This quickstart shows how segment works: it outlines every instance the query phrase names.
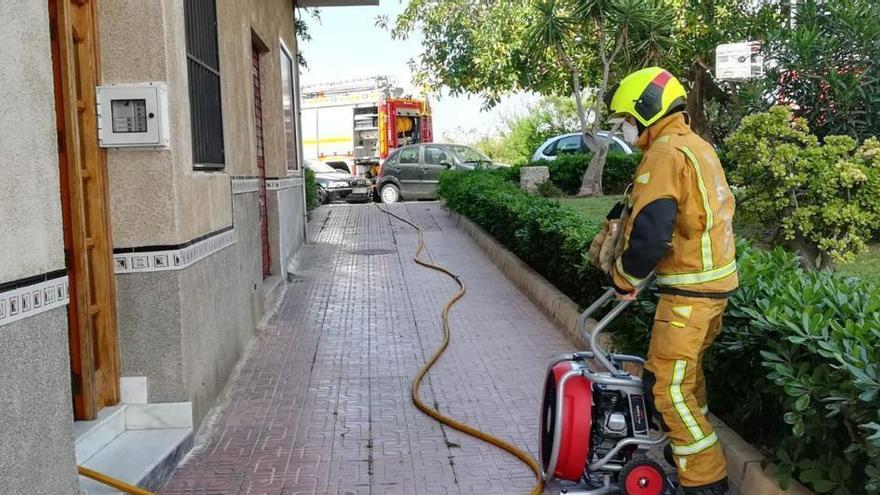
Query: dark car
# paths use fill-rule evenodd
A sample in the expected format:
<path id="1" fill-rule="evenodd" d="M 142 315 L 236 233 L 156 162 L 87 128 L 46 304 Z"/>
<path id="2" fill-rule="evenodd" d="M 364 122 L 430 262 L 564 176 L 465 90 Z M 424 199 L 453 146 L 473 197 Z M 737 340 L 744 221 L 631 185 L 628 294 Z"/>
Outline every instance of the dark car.
<path id="1" fill-rule="evenodd" d="M 468 146 L 449 144 L 431 144 L 410 145 L 402 147 L 393 152 L 382 164 L 375 182 L 380 200 L 385 203 L 393 203 L 401 199 L 435 199 L 437 186 L 440 173 L 448 169 L 470 170 L 481 167 L 490 168 L 506 167 L 507 165 L 495 162 L 482 153 Z"/>
<path id="2" fill-rule="evenodd" d="M 366 201 L 370 198 L 371 190 L 371 183 L 366 179 L 356 177 L 349 173 L 340 171 L 322 162 L 307 160 L 306 165 L 315 175 L 318 188 L 319 201 L 323 204 L 338 200 L 355 201 Z"/>

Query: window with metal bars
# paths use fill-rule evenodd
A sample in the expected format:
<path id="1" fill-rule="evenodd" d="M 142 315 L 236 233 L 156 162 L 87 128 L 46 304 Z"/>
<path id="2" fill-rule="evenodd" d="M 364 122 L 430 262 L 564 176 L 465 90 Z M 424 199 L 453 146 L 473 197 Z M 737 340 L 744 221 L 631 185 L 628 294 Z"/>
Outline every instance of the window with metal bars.
<path id="1" fill-rule="evenodd" d="M 202 170 L 207 169 L 222 169 L 225 165 L 219 58 L 217 31 L 216 0 L 185 0 L 184 5 L 187 63 L 188 67 L 192 141 L 194 168 Z"/>

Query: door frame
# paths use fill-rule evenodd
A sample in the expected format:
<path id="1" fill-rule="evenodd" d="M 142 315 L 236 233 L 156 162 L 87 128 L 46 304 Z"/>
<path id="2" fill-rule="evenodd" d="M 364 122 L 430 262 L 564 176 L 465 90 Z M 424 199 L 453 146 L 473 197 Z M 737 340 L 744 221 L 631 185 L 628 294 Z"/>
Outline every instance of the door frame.
<path id="1" fill-rule="evenodd" d="M 70 301 L 68 308 L 68 323 L 71 360 L 71 378 L 74 418 L 78 420 L 94 420 L 101 408 L 118 403 L 120 399 L 115 279 L 109 212 L 109 191 L 105 150 L 99 147 L 97 138 L 96 87 L 100 82 L 99 45 L 96 0 L 48 0 L 58 136 L 60 182 L 66 265 L 69 279 Z"/>

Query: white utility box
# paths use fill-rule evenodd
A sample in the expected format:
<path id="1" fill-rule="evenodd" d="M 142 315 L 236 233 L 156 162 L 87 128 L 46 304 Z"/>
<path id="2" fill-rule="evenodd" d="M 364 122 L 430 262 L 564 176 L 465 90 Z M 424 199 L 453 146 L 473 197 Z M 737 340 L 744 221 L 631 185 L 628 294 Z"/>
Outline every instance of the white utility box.
<path id="1" fill-rule="evenodd" d="M 106 148 L 169 148 L 170 142 L 167 89 L 164 83 L 145 83 L 141 84 L 118 84 L 98 86 L 96 90 L 99 146 Z"/>
<path id="2" fill-rule="evenodd" d="M 757 42 L 747 41 L 746 42 L 723 44 L 716 47 L 716 58 L 715 77 L 720 80 L 743 81 L 764 76 L 764 61 L 761 52 L 761 44 Z"/>

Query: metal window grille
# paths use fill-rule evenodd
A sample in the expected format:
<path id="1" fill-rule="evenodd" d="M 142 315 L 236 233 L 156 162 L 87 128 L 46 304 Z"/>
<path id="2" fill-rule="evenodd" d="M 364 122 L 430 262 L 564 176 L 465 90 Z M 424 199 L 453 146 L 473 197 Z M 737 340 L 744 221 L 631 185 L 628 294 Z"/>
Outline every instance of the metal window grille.
<path id="1" fill-rule="evenodd" d="M 216 0 L 185 0 L 184 6 L 191 120 L 191 129 L 194 167 L 200 169 L 222 169 L 225 165 L 224 147 L 217 30 Z"/>

